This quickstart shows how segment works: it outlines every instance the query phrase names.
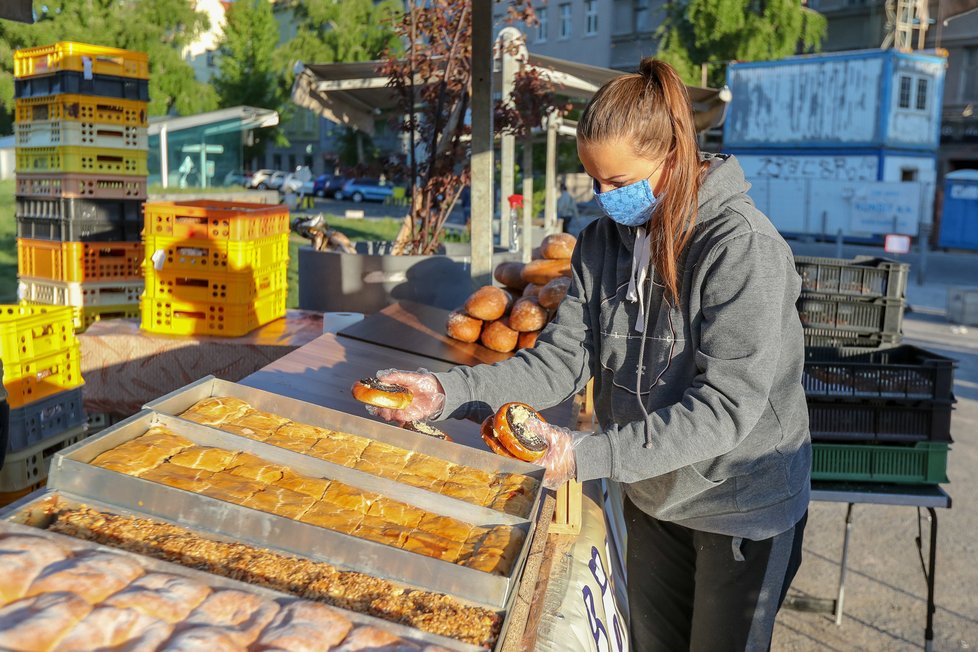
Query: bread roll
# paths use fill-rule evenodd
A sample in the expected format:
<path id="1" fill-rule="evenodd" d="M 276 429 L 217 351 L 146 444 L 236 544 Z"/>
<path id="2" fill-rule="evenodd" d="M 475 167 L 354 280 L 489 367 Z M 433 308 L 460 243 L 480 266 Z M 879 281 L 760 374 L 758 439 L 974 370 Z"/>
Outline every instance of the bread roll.
<path id="1" fill-rule="evenodd" d="M 509 352 L 514 350 L 516 346 L 518 338 L 518 332 L 510 327 L 507 319 L 499 319 L 501 320 L 491 321 L 485 325 L 481 336 L 481 341 L 483 345 L 492 350 L 499 352 Z"/>
<path id="2" fill-rule="evenodd" d="M 471 316 L 486 321 L 496 320 L 502 317 L 509 307 L 510 297 L 506 292 L 499 288 L 492 286 L 484 286 L 473 293 L 464 304 L 464 311 Z"/>
<path id="3" fill-rule="evenodd" d="M 514 304 L 509 319 L 510 327 L 514 330 L 521 332 L 537 331 L 543 328 L 547 321 L 548 316 L 547 312 L 540 304 L 536 298 L 531 297 L 522 298 Z"/>
<path id="4" fill-rule="evenodd" d="M 538 297 L 539 293 L 543 286 L 533 283 L 528 283 L 525 288 L 522 296 L 527 297 Z"/>
<path id="5" fill-rule="evenodd" d="M 538 298 L 540 305 L 549 310 L 556 309 L 560 303 L 565 297 L 569 289 L 571 281 L 570 278 L 561 276 L 551 281 L 541 289 Z"/>
<path id="6" fill-rule="evenodd" d="M 472 317 L 459 309 L 450 313 L 446 325 L 446 332 L 449 337 L 463 342 L 472 343 L 478 340 L 482 330 L 483 324 L 482 320 Z"/>
<path id="7" fill-rule="evenodd" d="M 570 234 L 562 233 L 548 235 L 543 240 L 540 247 L 543 258 L 548 259 L 559 260 L 570 259 L 574 248 L 576 244 L 576 238 Z"/>
<path id="8" fill-rule="evenodd" d="M 527 405 L 520 403 L 509 403 L 504 405 L 497 411 L 492 424 L 492 429 L 498 440 L 506 449 L 511 454 L 521 460 L 532 462 L 540 458 L 547 452 L 548 446 L 546 442 L 528 429 L 525 425 L 526 421 L 533 417 L 541 421 L 545 421 L 540 414 Z"/>
<path id="9" fill-rule="evenodd" d="M 64 591 L 19 600 L 0 608 L 0 650 L 47 650 L 54 649 L 57 642 L 92 610 L 92 606 L 82 598 L 70 592 Z"/>
<path id="10" fill-rule="evenodd" d="M 262 649 L 279 649 L 294 652 L 313 652 L 332 649 L 345 639 L 352 627 L 352 623 L 344 616 L 330 607 L 310 601 L 292 602 L 281 610 L 274 621 L 262 633 L 257 645 Z"/>
<path id="11" fill-rule="evenodd" d="M 521 274 L 524 264 L 520 262 L 510 261 L 503 262 L 496 266 L 494 273 L 494 278 L 503 285 L 518 290 L 522 290 L 526 285 L 526 281 L 523 280 Z"/>
<path id="12" fill-rule="evenodd" d="M 532 261 L 525 266 L 522 273 L 524 279 L 531 283 L 543 286 L 552 280 L 561 276 L 570 276 L 571 272 L 570 260 L 549 260 L 545 259 L 541 260 Z"/>
<path id="13" fill-rule="evenodd" d="M 533 348 L 535 345 L 540 332 L 539 330 L 535 331 L 523 332 L 519 333 L 517 349 Z"/>

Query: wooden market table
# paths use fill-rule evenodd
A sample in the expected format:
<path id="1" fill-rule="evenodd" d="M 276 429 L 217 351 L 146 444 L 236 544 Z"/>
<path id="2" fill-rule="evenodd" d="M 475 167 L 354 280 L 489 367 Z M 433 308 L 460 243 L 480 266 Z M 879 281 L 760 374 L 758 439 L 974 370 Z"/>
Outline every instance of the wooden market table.
<path id="1" fill-rule="evenodd" d="M 350 389 L 356 379 L 373 376 L 378 370 L 390 368 L 446 371 L 458 364 L 477 364 L 494 352 L 450 340 L 434 329 L 439 322 L 443 327 L 447 311 L 409 304 L 392 306 L 338 333 L 326 333 L 241 380 L 241 384 L 353 414 L 365 415 L 364 405 L 353 398 Z M 627 631 L 614 605 L 624 597 L 607 578 L 615 573 L 616 559 L 607 553 L 609 539 L 603 508 L 605 499 L 599 482 L 585 486 L 582 530 L 578 536 L 552 534 L 536 537 L 531 546 L 519 593 L 509 615 L 508 634 L 500 650 L 574 650 L 570 640 L 577 637 L 583 650 L 595 645 L 590 631 L 584 636 L 589 611 L 593 612 L 596 603 L 581 599 L 582 594 L 596 596 L 598 608 L 616 612 L 606 614 L 608 632 Z M 458 443 L 487 450 L 475 422 L 452 420 L 437 424 Z M 570 401 L 544 412 L 549 421 L 562 425 L 575 427 L 579 405 Z M 556 504 L 552 492 L 548 492 L 540 518 L 550 522 Z M 538 533 L 548 531 L 538 523 Z"/>

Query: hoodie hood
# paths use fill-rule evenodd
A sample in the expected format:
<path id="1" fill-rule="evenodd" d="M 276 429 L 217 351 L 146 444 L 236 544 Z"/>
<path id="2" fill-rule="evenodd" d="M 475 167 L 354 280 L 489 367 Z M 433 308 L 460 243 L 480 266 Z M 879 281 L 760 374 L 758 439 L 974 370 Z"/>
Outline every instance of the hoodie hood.
<path id="1" fill-rule="evenodd" d="M 720 217 L 728 206 L 746 201 L 745 196 L 751 185 L 747 180 L 739 163 L 732 155 L 708 153 L 702 152 L 699 159 L 706 164 L 705 176 L 700 187 L 697 216 L 697 225 Z M 628 227 L 615 223 L 616 227 L 624 245 L 629 252 L 633 251 L 637 231 L 637 227 Z M 606 215 L 603 219 L 610 219 Z"/>

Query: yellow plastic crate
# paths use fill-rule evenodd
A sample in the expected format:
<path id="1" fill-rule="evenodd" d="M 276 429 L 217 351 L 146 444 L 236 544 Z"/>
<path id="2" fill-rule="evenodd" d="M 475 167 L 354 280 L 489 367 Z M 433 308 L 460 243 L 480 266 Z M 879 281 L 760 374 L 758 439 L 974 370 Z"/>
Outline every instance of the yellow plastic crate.
<path id="1" fill-rule="evenodd" d="M 185 202 L 147 202 L 144 207 L 145 233 L 152 236 L 175 238 L 244 241 L 285 234 L 290 232 L 289 212 L 286 206 L 249 203 L 206 200 L 194 200 Z"/>
<path id="2" fill-rule="evenodd" d="M 33 123 L 43 121 L 61 120 L 112 125 L 123 125 L 137 127 L 148 127 L 148 103 L 140 101 L 95 96 L 68 94 L 54 95 L 19 99 L 15 100 L 15 119 L 17 123 Z"/>
<path id="3" fill-rule="evenodd" d="M 170 299 L 182 301 L 204 302 L 225 301 L 232 304 L 249 302 L 272 291 L 287 290 L 287 264 L 279 264 L 268 269 L 248 271 L 219 273 L 211 271 L 203 272 L 170 271 L 156 272 L 151 266 L 147 266 L 145 278 L 145 294 L 155 299 Z"/>
<path id="4" fill-rule="evenodd" d="M 73 307 L 73 313 L 75 332 L 80 333 L 85 331 L 93 324 L 100 321 L 114 319 L 131 319 L 140 317 L 140 307 L 138 302 L 130 304 Z"/>
<path id="5" fill-rule="evenodd" d="M 77 341 L 63 349 L 14 363 L 4 360 L 3 383 L 8 393 L 8 402 L 10 406 L 16 408 L 47 397 L 59 392 L 79 387 L 84 383 L 80 371 L 80 346 Z"/>
<path id="6" fill-rule="evenodd" d="M 64 242 L 45 240 L 17 239 L 18 271 L 20 276 L 72 283 L 116 281 L 136 281 L 142 279 L 142 264 L 144 249 L 141 242 Z"/>
<path id="7" fill-rule="evenodd" d="M 55 173 L 106 174 L 128 176 L 147 176 L 147 152 L 113 148 L 74 146 L 16 148 L 16 172 L 21 173 Z"/>
<path id="8" fill-rule="evenodd" d="M 286 291 L 278 290 L 257 298 L 252 303 L 234 304 L 223 302 L 203 302 L 181 301 L 143 296 L 141 300 L 141 328 L 152 333 L 178 335 L 205 335 L 235 337 L 242 336 L 263 325 L 286 316 Z"/>
<path id="9" fill-rule="evenodd" d="M 72 309 L 67 307 L 17 304 L 15 305 L 0 305 L 0 358 L 5 366 L 65 350 L 77 341 L 74 335 Z"/>
<path id="10" fill-rule="evenodd" d="M 19 281 L 18 291 L 22 299 L 29 302 L 52 305 L 81 307 L 110 306 L 125 304 L 137 304 L 143 289 L 143 280 L 123 282 L 71 283 L 21 277 Z"/>
<path id="11" fill-rule="evenodd" d="M 21 49 L 14 52 L 14 77 L 21 78 L 51 74 L 59 71 L 70 70 L 102 75 L 109 75 L 142 79 L 149 79 L 149 67 L 147 53 L 77 42 L 63 41 L 48 45 Z"/>
<path id="12" fill-rule="evenodd" d="M 152 236 L 144 234 L 145 246 L 145 267 L 150 267 L 157 261 L 162 261 L 162 265 L 156 264 L 157 271 L 228 272 L 266 269 L 287 262 L 289 258 L 289 233 L 246 241 L 210 240 Z"/>
<path id="13" fill-rule="evenodd" d="M 109 125 L 91 122 L 79 122 L 67 120 L 50 120 L 19 124 L 15 125 L 15 146 L 23 147 L 81 146 L 115 148 L 137 150 L 148 150 L 147 128 L 115 124 Z"/>

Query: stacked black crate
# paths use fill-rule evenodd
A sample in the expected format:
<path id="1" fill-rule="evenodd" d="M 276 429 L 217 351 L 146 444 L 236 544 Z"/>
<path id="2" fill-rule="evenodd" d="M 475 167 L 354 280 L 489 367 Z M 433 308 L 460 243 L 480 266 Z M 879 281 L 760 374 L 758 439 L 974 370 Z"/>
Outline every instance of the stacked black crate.
<path id="1" fill-rule="evenodd" d="M 808 402 L 814 452 L 813 479 L 910 484 L 935 484 L 947 481 L 946 467 L 949 448 L 954 360 L 915 347 L 901 344 L 908 265 L 885 259 L 864 257 L 847 260 L 824 258 L 795 257 L 803 288 L 797 307 L 805 330 L 806 360 L 803 381 Z"/>

